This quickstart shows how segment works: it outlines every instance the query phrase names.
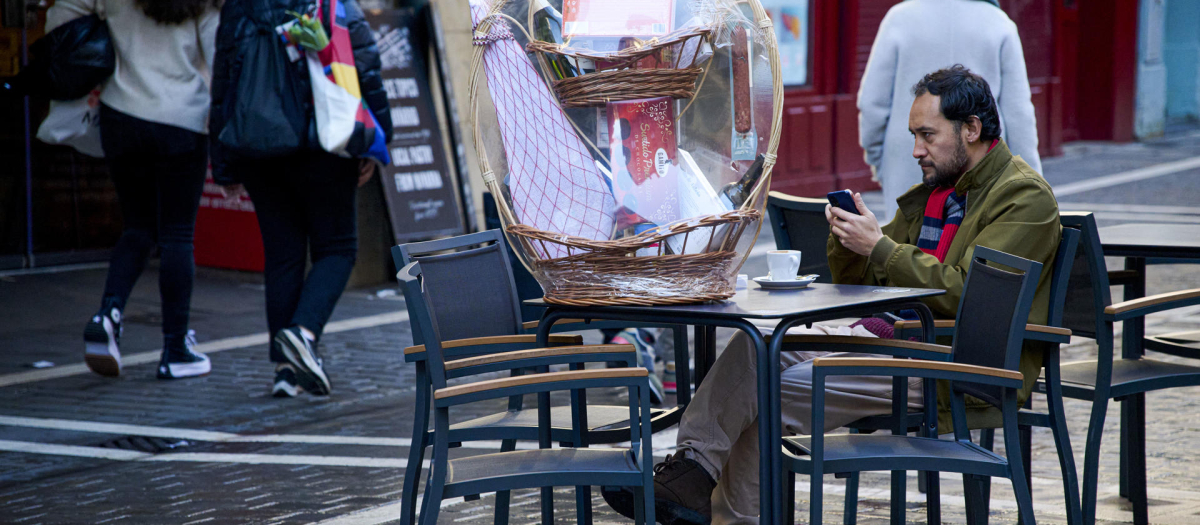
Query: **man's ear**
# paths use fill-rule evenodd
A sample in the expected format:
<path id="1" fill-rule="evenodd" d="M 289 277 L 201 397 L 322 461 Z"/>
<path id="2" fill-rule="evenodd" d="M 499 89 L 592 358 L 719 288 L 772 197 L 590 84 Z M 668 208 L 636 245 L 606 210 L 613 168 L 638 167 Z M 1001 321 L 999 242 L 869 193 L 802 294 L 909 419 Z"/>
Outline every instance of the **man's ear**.
<path id="1" fill-rule="evenodd" d="M 982 122 L 977 116 L 971 115 L 964 123 L 961 130 L 964 142 L 968 144 L 976 142 L 980 140 L 982 129 Z"/>

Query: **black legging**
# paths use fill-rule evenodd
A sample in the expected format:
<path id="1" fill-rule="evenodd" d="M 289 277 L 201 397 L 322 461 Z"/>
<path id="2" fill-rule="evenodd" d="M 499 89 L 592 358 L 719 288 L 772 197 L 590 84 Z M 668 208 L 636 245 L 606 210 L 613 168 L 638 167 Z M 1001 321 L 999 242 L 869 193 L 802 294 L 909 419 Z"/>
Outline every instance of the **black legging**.
<path id="1" fill-rule="evenodd" d="M 103 105 L 101 111 L 102 144 L 119 200 L 124 222 L 122 235 L 113 250 L 101 308 L 117 307 L 122 311 L 152 249 L 157 245 L 161 256 L 159 283 L 162 306 L 164 348 L 179 348 L 187 332 L 194 277 L 193 236 L 198 206 L 204 183 L 207 160 L 207 139 L 204 135 L 178 127 L 142 120 Z"/>
<path id="2" fill-rule="evenodd" d="M 284 159 L 257 162 L 237 169 L 246 176 L 244 184 L 254 204 L 263 240 L 265 259 L 264 270 L 268 327 L 271 333 L 293 326 L 303 326 L 319 337 L 346 285 L 356 260 L 357 247 L 356 220 L 357 160 L 340 158 L 324 152 L 309 152 Z M 282 354 L 272 344 L 270 357 L 273 362 L 286 362 Z M 306 258 L 310 254 L 312 265 L 306 277 L 305 272 Z"/>

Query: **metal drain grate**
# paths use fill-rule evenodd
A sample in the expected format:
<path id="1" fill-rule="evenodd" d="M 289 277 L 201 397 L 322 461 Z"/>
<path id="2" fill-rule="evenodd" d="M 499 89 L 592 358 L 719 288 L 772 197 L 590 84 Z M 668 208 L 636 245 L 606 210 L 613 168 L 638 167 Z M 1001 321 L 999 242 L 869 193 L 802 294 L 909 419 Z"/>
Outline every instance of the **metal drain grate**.
<path id="1" fill-rule="evenodd" d="M 157 453 L 178 451 L 181 448 L 192 445 L 193 443 L 183 439 L 153 437 L 141 436 L 125 436 L 101 443 L 97 447 L 137 451 L 151 453 Z"/>

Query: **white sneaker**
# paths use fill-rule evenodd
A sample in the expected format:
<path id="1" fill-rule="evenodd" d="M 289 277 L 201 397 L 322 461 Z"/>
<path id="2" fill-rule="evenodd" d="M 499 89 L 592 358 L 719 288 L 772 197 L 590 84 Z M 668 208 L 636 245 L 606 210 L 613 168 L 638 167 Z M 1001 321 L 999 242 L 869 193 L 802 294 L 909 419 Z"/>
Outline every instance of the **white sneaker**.
<path id="1" fill-rule="evenodd" d="M 184 341 L 184 349 L 172 349 L 164 348 L 157 372 L 158 379 L 175 379 L 200 376 L 208 374 L 211 370 L 211 362 L 205 354 L 194 352 L 195 340 L 195 334 L 194 330 L 189 330 Z"/>

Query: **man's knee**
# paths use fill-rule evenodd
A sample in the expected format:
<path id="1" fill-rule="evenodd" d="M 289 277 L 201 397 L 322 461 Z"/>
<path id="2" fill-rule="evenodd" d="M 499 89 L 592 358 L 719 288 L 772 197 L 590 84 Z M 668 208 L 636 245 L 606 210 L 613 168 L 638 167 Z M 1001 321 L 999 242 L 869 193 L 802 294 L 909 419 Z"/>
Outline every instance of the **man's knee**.
<path id="1" fill-rule="evenodd" d="M 746 363 L 752 367 L 756 361 L 754 344 L 749 335 L 741 331 L 737 331 L 730 340 L 721 354 L 718 358 L 718 363 L 722 361 L 733 361 Z"/>

